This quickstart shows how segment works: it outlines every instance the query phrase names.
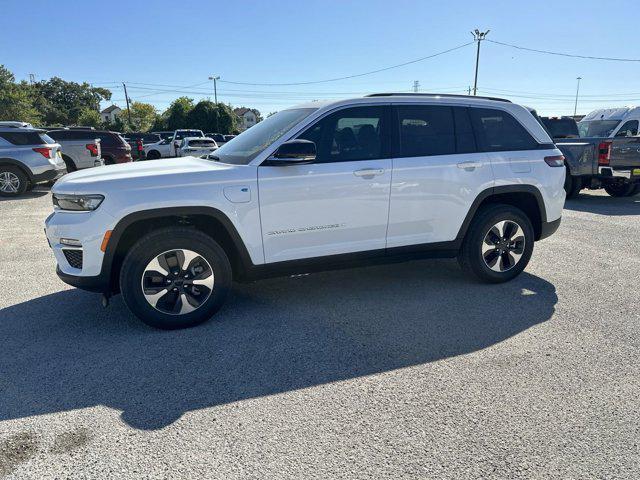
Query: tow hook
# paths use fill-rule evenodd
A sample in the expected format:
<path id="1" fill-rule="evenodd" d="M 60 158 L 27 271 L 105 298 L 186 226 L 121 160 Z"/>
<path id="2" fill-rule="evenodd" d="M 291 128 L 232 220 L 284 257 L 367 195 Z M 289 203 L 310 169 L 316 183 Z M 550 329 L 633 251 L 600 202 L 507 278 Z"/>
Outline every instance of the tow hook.
<path id="1" fill-rule="evenodd" d="M 107 294 L 103 293 L 101 296 L 101 303 L 104 308 L 108 307 L 109 303 L 110 296 Z"/>

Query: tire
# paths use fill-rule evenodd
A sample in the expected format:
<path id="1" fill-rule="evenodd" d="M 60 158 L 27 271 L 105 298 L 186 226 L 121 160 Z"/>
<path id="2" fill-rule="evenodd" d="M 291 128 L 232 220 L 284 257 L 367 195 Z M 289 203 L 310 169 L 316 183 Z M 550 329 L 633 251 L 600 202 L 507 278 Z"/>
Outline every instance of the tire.
<path id="1" fill-rule="evenodd" d="M 9 165 L 0 165 L 0 196 L 9 197 L 15 197 L 23 194 L 26 192 L 29 182 L 27 175 L 18 167 Z"/>
<path id="2" fill-rule="evenodd" d="M 148 160 L 153 160 L 161 158 L 161 154 L 159 152 L 155 150 L 152 150 L 147 153 L 146 158 Z"/>
<path id="3" fill-rule="evenodd" d="M 567 167 L 564 187 L 566 194 L 566 199 L 572 199 L 578 197 L 579 193 L 582 188 L 582 179 L 576 176 L 572 176 L 568 168 Z"/>
<path id="4" fill-rule="evenodd" d="M 636 183 L 633 190 L 632 191 L 629 196 L 634 196 L 640 193 L 640 183 Z"/>
<path id="5" fill-rule="evenodd" d="M 633 195 L 636 186 L 632 183 L 628 182 L 615 182 L 604 185 L 605 190 L 611 197 L 627 197 Z"/>
<path id="6" fill-rule="evenodd" d="M 63 155 L 63 159 L 66 166 L 67 172 L 68 173 L 70 173 L 78 170 L 75 164 L 72 159 L 65 155 Z"/>
<path id="7" fill-rule="evenodd" d="M 107 165 L 111 165 L 115 164 L 113 157 L 109 156 L 103 156 L 104 164 Z"/>
<path id="8" fill-rule="evenodd" d="M 497 204 L 481 207 L 476 214 L 469 227 L 458 256 L 458 260 L 463 270 L 473 274 L 482 281 L 490 283 L 499 283 L 509 281 L 521 273 L 527 265 L 533 252 L 534 232 L 530 219 L 518 208 L 510 205 Z M 485 243 L 485 238 L 490 239 L 491 243 Z M 503 234 L 499 237 L 494 234 L 499 232 Z M 502 231 L 497 227 L 502 224 Z M 503 241 L 505 237 L 511 241 Z M 498 253 L 504 251 L 503 256 Z"/>
<path id="9" fill-rule="evenodd" d="M 161 329 L 175 329 L 191 327 L 202 323 L 210 318 L 221 308 L 231 288 L 232 272 L 228 258 L 223 249 L 210 237 L 195 229 L 172 227 L 160 229 L 145 236 L 134 245 L 125 258 L 120 273 L 120 289 L 126 304 L 133 314 L 149 326 Z M 187 266 L 185 260 L 187 254 L 192 259 Z M 199 285 L 190 284 L 195 280 L 201 280 Z M 176 265 L 175 270 L 169 266 Z M 206 275 L 211 270 L 211 276 Z"/>

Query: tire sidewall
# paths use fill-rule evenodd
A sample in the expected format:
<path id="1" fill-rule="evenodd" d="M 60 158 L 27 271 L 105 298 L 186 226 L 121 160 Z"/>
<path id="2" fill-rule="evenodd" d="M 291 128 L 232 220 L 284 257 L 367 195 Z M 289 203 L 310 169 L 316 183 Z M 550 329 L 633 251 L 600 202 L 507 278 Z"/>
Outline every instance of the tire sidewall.
<path id="1" fill-rule="evenodd" d="M 129 309 L 146 324 L 156 328 L 165 329 L 185 328 L 197 325 L 211 318 L 222 306 L 230 290 L 232 273 L 229 262 L 223 250 L 214 240 L 195 230 L 192 234 L 181 229 L 179 234 L 174 231 L 164 230 L 149 235 L 138 242 L 131 250 L 124 260 L 120 276 L 120 287 L 123 298 Z M 214 278 L 214 288 L 209 298 L 198 308 L 192 312 L 182 315 L 172 315 L 163 313 L 151 306 L 144 297 L 142 289 L 142 276 L 149 262 L 154 258 L 164 252 L 177 249 L 185 249 L 194 251 L 207 260 L 213 270 Z"/>
<path id="2" fill-rule="evenodd" d="M 9 172 L 17 176 L 19 180 L 19 186 L 17 192 L 0 192 L 0 196 L 9 197 L 15 197 L 21 195 L 25 193 L 27 189 L 29 181 L 25 173 L 20 169 L 16 167 L 9 165 L 0 166 L 0 174 L 5 172 Z"/>
<path id="3" fill-rule="evenodd" d="M 534 239 L 534 231 L 530 221 L 526 215 L 518 209 L 502 207 L 490 210 L 484 215 L 480 217 L 478 222 L 474 225 L 469 238 L 468 253 L 470 266 L 476 275 L 482 279 L 494 283 L 498 283 L 507 281 L 512 279 L 521 273 L 526 267 L 533 253 Z M 525 248 L 522 256 L 517 264 L 512 268 L 504 272 L 497 272 L 490 269 L 486 264 L 482 255 L 482 246 L 485 237 L 488 232 L 494 225 L 503 220 L 508 220 L 517 223 L 523 230 L 525 237 Z"/>

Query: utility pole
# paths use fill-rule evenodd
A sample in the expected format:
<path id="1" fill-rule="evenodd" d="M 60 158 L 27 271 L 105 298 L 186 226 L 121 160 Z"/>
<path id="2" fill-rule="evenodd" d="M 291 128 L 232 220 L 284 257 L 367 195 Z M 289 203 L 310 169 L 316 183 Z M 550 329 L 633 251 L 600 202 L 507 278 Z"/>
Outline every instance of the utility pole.
<path id="1" fill-rule="evenodd" d="M 579 93 L 580 82 L 582 78 L 583 77 L 578 77 L 576 78 L 577 82 L 577 85 L 575 101 L 574 108 L 574 117 L 576 116 L 577 110 L 578 97 Z"/>
<path id="2" fill-rule="evenodd" d="M 475 31 L 471 32 L 472 35 L 477 44 L 477 51 L 475 71 L 475 77 L 473 91 L 474 97 L 477 93 L 477 84 L 479 63 L 480 51 L 480 45 L 481 41 L 485 39 L 490 30 L 488 30 L 485 32 L 481 32 L 476 28 Z"/>
<path id="3" fill-rule="evenodd" d="M 131 127 L 132 122 L 131 121 L 131 116 L 129 102 L 129 98 L 127 93 L 126 84 L 123 82 L 122 84 L 124 89 L 125 97 L 127 108 L 128 118 L 129 124 Z"/>
<path id="4" fill-rule="evenodd" d="M 209 80 L 213 80 L 214 84 L 214 98 L 216 106 L 218 104 L 217 97 L 217 83 L 216 83 L 220 78 L 220 76 L 212 76 L 208 77 Z"/>
<path id="5" fill-rule="evenodd" d="M 413 92 L 418 94 L 420 85 L 418 80 L 415 80 L 413 83 Z"/>
<path id="6" fill-rule="evenodd" d="M 29 81 L 32 86 L 35 81 L 35 74 L 31 73 L 29 75 Z"/>
<path id="7" fill-rule="evenodd" d="M 468 96 L 472 95 L 471 94 L 471 86 L 469 86 L 468 89 Z"/>

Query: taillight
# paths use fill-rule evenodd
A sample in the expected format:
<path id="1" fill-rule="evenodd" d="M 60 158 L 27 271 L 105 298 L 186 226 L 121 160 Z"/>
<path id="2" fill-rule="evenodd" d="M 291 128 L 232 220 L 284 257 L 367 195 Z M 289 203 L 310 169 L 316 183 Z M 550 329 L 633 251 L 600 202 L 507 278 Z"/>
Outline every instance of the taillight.
<path id="1" fill-rule="evenodd" d="M 610 165 L 610 157 L 612 141 L 604 141 L 598 144 L 598 166 L 605 165 Z"/>
<path id="2" fill-rule="evenodd" d="M 98 156 L 98 146 L 95 144 L 86 144 L 86 148 L 90 151 L 91 156 Z"/>
<path id="3" fill-rule="evenodd" d="M 556 155 L 552 156 L 548 156 L 544 157 L 544 160 L 549 166 L 554 167 L 560 167 L 564 166 L 565 157 L 562 155 Z"/>
<path id="4" fill-rule="evenodd" d="M 44 156 L 45 158 L 49 159 L 53 158 L 51 156 L 52 149 L 49 147 L 40 147 L 36 148 L 33 148 L 32 150 Z"/>

